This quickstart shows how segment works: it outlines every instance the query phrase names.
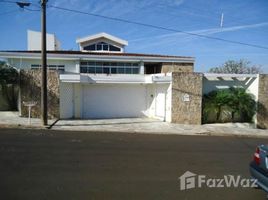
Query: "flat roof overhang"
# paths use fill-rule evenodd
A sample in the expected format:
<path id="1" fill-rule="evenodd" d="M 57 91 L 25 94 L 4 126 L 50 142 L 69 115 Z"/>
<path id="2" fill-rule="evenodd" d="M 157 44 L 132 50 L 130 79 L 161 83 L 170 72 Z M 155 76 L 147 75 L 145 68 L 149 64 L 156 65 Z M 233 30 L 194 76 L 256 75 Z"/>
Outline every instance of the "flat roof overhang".
<path id="1" fill-rule="evenodd" d="M 171 74 L 167 74 L 167 75 L 163 74 L 143 75 L 113 75 L 95 74 L 97 75 L 91 74 L 60 74 L 60 81 L 62 82 L 75 83 L 79 83 L 100 84 L 155 84 L 153 83 L 160 84 L 171 83 L 172 79 Z"/>
<path id="2" fill-rule="evenodd" d="M 141 62 L 158 62 L 179 63 L 194 63 L 195 59 L 192 57 L 186 57 L 166 56 L 168 57 L 162 56 L 155 56 L 148 54 L 149 55 L 143 54 L 136 54 L 130 55 L 132 54 L 121 55 L 111 54 L 113 55 L 105 54 L 87 54 L 79 53 L 75 54 L 75 53 L 70 54 L 66 53 L 67 54 L 61 53 L 49 53 L 48 51 L 47 55 L 47 59 L 56 60 L 91 60 L 116 61 Z M 0 53 L 0 58 L 4 58 L 7 59 L 11 58 L 26 59 L 41 59 L 41 53 L 34 52 L 15 52 L 3 51 L 1 52 Z"/>

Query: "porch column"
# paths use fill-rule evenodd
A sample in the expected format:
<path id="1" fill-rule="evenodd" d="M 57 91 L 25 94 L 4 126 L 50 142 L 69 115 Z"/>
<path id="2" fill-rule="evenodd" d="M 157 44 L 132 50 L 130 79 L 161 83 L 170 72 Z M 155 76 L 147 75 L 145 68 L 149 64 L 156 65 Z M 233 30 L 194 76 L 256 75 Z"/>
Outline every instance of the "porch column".
<path id="1" fill-rule="evenodd" d="M 142 60 L 140 63 L 140 74 L 144 74 L 144 62 Z"/>
<path id="2" fill-rule="evenodd" d="M 75 61 L 76 73 L 80 73 L 80 60 L 76 60 L 78 61 Z"/>

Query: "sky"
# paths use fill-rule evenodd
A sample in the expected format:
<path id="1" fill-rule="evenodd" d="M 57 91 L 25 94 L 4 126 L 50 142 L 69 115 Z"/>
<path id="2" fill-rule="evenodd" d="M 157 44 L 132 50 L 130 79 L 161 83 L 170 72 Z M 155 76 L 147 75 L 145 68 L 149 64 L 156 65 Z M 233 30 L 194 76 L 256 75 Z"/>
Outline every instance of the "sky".
<path id="1" fill-rule="evenodd" d="M 226 60 L 233 60 L 246 59 L 253 65 L 261 66 L 264 72 L 268 73 L 268 0 L 49 0 L 47 11 L 47 33 L 54 33 L 61 43 L 62 49 L 67 50 L 78 50 L 76 39 L 101 32 L 105 32 L 128 41 L 129 45 L 125 48 L 128 53 L 145 53 L 184 56 L 191 56 L 196 58 L 195 71 L 200 72 L 206 72 L 212 67 L 221 66 Z M 0 50 L 27 50 L 27 29 L 36 31 L 40 31 L 40 13 L 39 0 L 26 1 L 33 3 L 27 10 L 18 8 L 17 4 L 0 1 Z M 73 9 L 85 12 L 123 19 L 181 31 L 245 43 L 262 46 L 267 48 L 259 48 L 225 42 L 186 34 L 179 32 L 175 32 L 116 21 L 57 9 L 50 6 Z M 222 12 L 223 14 L 223 27 L 220 26 Z"/>

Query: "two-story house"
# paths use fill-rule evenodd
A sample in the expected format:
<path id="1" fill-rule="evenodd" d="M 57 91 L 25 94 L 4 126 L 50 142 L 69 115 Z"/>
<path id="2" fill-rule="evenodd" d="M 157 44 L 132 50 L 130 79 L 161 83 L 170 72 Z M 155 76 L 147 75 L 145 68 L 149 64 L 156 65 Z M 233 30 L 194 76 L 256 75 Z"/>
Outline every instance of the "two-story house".
<path id="1" fill-rule="evenodd" d="M 194 57 L 175 56 L 129 53 L 124 50 L 128 43 L 127 41 L 105 33 L 99 33 L 99 34 L 77 39 L 76 42 L 79 46 L 79 51 L 72 51 L 60 50 L 57 48 L 53 49 L 53 41 L 57 47 L 59 43 L 54 37 L 48 42 L 52 47 L 48 49 L 47 55 L 48 71 L 56 70 L 59 74 L 59 118 L 111 118 L 134 117 L 151 117 L 171 121 L 171 76 L 170 72 L 192 72 L 194 65 Z M 28 46 L 34 47 L 35 49 L 28 48 L 28 51 L 0 51 L 0 57 L 5 58 L 10 65 L 18 69 L 29 70 L 38 70 L 41 66 L 41 57 L 40 50 L 36 50 L 35 44 L 38 40 L 35 32 L 33 41 L 28 34 Z M 31 95 L 34 101 L 35 96 Z"/>

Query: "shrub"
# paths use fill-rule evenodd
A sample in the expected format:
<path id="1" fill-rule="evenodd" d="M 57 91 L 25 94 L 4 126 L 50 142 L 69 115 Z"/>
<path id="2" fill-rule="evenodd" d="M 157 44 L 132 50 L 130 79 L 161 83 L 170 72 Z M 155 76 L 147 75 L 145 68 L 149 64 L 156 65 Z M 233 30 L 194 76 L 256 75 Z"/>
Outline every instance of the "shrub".
<path id="1" fill-rule="evenodd" d="M 252 122 L 252 120 L 256 110 L 256 103 L 253 96 L 250 94 L 248 94 L 244 88 L 230 88 L 221 90 L 213 91 L 203 96 L 203 123 L 227 122 Z"/>

